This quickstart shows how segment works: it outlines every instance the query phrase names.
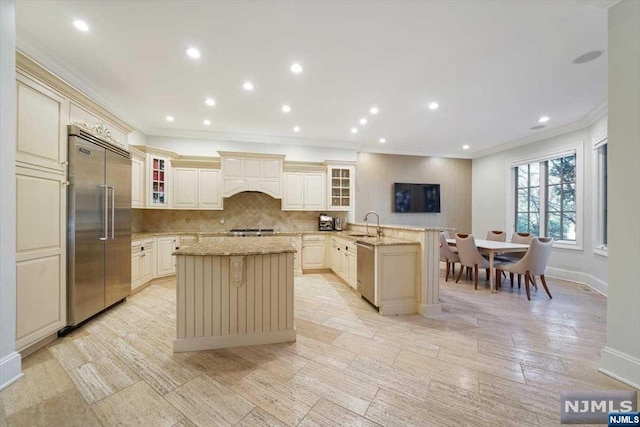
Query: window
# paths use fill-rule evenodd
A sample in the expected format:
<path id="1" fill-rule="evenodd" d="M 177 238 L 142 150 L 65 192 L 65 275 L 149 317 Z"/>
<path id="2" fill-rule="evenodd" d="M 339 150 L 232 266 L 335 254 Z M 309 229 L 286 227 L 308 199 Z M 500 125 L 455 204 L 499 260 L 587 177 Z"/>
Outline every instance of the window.
<path id="1" fill-rule="evenodd" d="M 598 188 L 597 215 L 598 222 L 597 229 L 598 234 L 597 243 L 597 249 L 605 250 L 606 252 L 608 240 L 607 227 L 608 209 L 607 204 L 608 164 L 608 148 L 607 141 L 606 140 L 597 147 Z"/>
<path id="2" fill-rule="evenodd" d="M 577 238 L 576 177 L 576 153 L 573 153 L 539 161 L 519 165 L 515 167 L 515 218 L 514 231 L 519 232 L 527 232 L 540 236 L 548 236 L 553 238 L 557 241 L 576 242 Z"/>

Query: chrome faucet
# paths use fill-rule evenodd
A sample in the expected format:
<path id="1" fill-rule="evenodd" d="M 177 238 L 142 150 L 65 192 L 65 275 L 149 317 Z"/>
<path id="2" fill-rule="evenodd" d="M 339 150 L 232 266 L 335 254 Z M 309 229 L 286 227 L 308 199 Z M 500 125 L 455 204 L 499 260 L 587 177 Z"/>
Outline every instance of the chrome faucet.
<path id="1" fill-rule="evenodd" d="M 376 216 L 377 220 L 377 221 L 376 233 L 379 239 L 381 236 L 381 232 L 379 215 L 377 212 L 373 211 L 370 211 L 366 213 L 364 217 L 364 221 L 367 222 L 368 218 L 368 217 L 370 214 L 374 214 Z M 367 224 L 367 235 L 368 233 L 368 222 Z"/>

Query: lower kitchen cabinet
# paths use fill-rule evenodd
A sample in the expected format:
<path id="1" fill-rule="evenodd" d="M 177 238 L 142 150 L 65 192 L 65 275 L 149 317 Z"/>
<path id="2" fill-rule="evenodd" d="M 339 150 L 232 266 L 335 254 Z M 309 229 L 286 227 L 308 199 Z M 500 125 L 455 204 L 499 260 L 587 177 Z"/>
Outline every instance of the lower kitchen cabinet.
<path id="1" fill-rule="evenodd" d="M 331 238 L 330 258 L 331 260 L 330 265 L 333 272 L 350 285 L 353 289 L 357 289 L 357 247 L 353 242 L 343 239 L 335 237 Z"/>
<path id="2" fill-rule="evenodd" d="M 152 280 L 155 276 L 155 259 L 154 254 L 155 238 L 132 242 L 132 248 L 131 287 L 132 291 Z"/>
<path id="3" fill-rule="evenodd" d="M 162 236 L 157 238 L 157 264 L 156 277 L 171 275 L 176 273 L 176 260 L 172 253 L 179 248 L 178 236 Z"/>
<path id="4" fill-rule="evenodd" d="M 316 234 L 302 235 L 302 255 L 301 259 L 302 269 L 320 269 L 326 267 L 326 239 L 325 235 Z"/>

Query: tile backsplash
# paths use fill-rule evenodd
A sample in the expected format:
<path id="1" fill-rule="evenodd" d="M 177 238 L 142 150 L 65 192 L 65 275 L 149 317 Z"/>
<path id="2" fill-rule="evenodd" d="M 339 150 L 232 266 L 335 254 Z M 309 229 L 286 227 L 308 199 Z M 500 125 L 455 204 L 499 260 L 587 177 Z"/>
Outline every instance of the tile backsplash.
<path id="1" fill-rule="evenodd" d="M 319 212 L 301 211 L 281 211 L 281 199 L 275 199 L 263 193 L 253 192 L 244 192 L 225 199 L 223 211 L 197 210 L 145 209 L 132 209 L 132 232 L 168 231 L 221 232 L 236 228 L 273 228 L 277 231 L 302 231 L 317 230 Z M 330 215 L 346 219 L 347 212 L 331 212 Z M 219 223 L 224 219 L 224 224 Z"/>

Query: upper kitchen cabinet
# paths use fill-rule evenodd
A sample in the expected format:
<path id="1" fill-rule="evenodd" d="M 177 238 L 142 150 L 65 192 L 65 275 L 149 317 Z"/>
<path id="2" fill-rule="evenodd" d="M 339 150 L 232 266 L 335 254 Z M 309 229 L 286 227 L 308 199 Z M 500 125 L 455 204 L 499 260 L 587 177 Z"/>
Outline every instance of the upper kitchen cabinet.
<path id="1" fill-rule="evenodd" d="M 151 208 L 165 208 L 169 207 L 169 197 L 168 193 L 169 181 L 169 159 L 166 157 L 162 157 L 151 154 L 148 154 L 147 159 L 149 190 L 149 197 L 147 206 Z"/>
<path id="2" fill-rule="evenodd" d="M 300 210 L 317 211 L 326 209 L 326 172 L 322 171 L 314 172 L 285 172 L 283 175 L 283 187 L 282 210 Z"/>
<path id="3" fill-rule="evenodd" d="M 68 101 L 62 96 L 43 85 L 19 73 L 16 78 L 17 82 L 17 134 L 16 163 L 36 166 L 61 173 L 66 173 L 67 143 L 67 133 L 66 126 L 68 118 Z"/>
<path id="4" fill-rule="evenodd" d="M 352 210 L 354 206 L 355 184 L 355 166 L 352 164 L 328 164 L 328 201 L 328 210 L 339 211 L 347 211 Z"/>
<path id="5" fill-rule="evenodd" d="M 219 210 L 223 209 L 223 202 L 220 191 L 220 170 L 216 169 L 178 167 L 172 168 L 173 184 L 173 200 L 172 207 L 175 209 L 202 209 Z"/>
<path id="6" fill-rule="evenodd" d="M 132 189 L 131 193 L 132 201 L 132 208 L 141 208 L 145 207 L 145 195 L 146 155 L 138 150 L 131 147 L 130 151 L 132 155 L 132 167 L 131 171 L 132 179 Z"/>
<path id="7" fill-rule="evenodd" d="M 218 169 L 210 169 L 198 168 L 198 208 L 200 209 L 223 210 L 223 200 L 220 187 L 220 183 L 221 171 Z"/>
<path id="8" fill-rule="evenodd" d="M 280 155 L 256 155 L 244 153 L 223 152 L 219 152 L 222 163 L 222 197 L 229 197 L 235 194 L 245 191 L 260 191 L 278 199 L 282 198 L 282 171 L 284 156 Z"/>

